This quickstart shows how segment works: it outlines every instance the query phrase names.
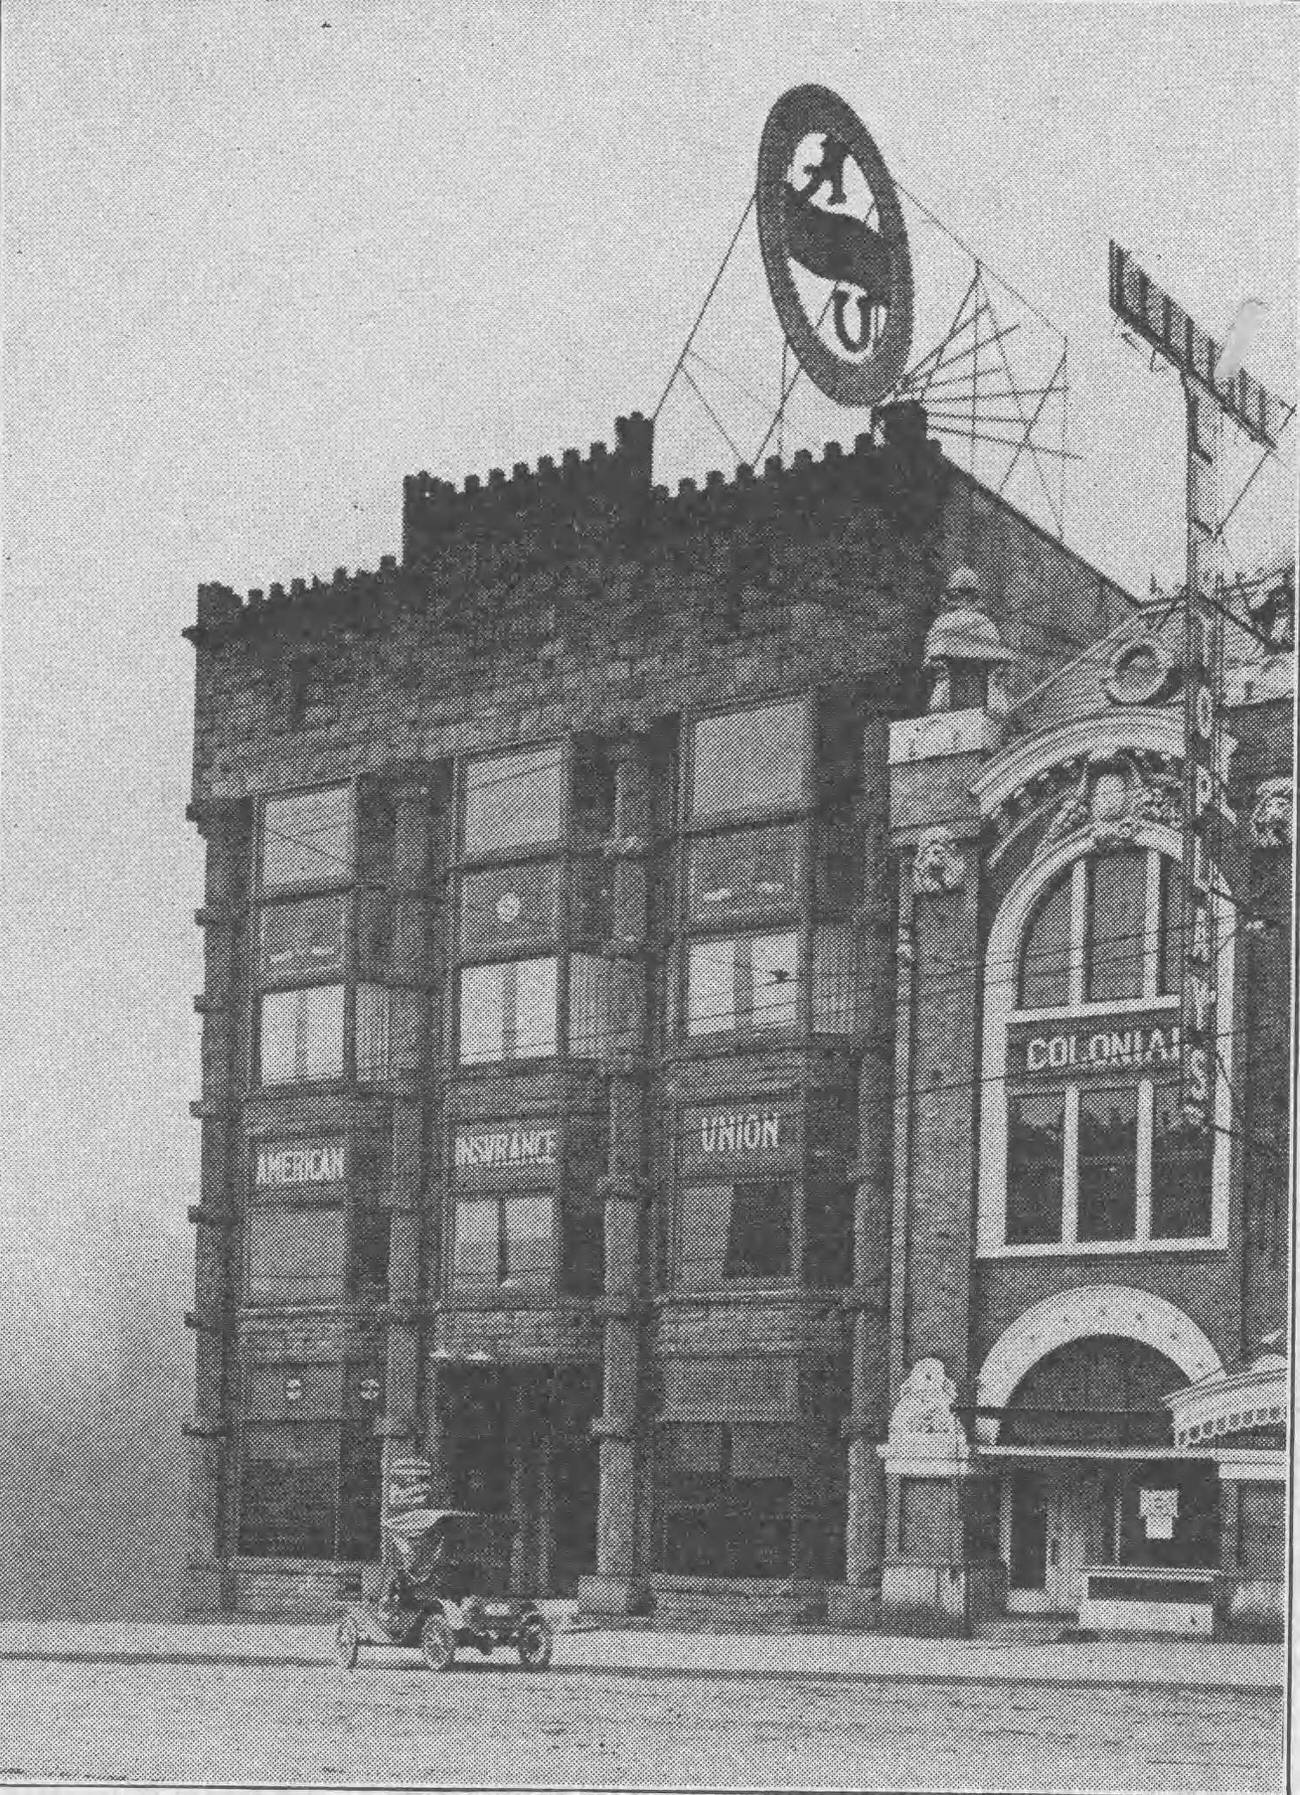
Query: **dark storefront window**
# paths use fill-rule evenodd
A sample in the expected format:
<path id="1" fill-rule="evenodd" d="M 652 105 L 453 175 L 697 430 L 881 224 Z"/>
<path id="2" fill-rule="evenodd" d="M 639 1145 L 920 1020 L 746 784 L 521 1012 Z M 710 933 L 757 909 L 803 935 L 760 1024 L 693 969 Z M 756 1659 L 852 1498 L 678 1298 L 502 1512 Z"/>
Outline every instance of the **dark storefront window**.
<path id="1" fill-rule="evenodd" d="M 382 1379 L 371 1366 L 265 1364 L 250 1367 L 246 1379 L 246 1408 L 241 1433 L 238 1551 L 245 1556 L 327 1559 L 377 1559 L 381 1487 L 381 1443 L 374 1434 L 374 1418 L 382 1409 Z"/>
<path id="2" fill-rule="evenodd" d="M 790 1575 L 795 1461 L 794 1431 L 789 1427 L 678 1421 L 659 1428 L 662 1505 L 662 1568 L 679 1574 L 747 1578 L 778 1578 Z"/>

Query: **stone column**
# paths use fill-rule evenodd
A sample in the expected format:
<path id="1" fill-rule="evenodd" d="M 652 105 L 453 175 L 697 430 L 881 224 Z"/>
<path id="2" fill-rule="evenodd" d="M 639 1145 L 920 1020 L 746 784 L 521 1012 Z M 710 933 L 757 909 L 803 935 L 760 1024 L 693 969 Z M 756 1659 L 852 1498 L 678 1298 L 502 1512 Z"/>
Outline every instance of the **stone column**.
<path id="1" fill-rule="evenodd" d="M 393 855 L 390 894 L 391 909 L 390 984 L 405 995 L 393 1003 L 390 1045 L 394 1088 L 388 1204 L 391 1211 L 386 1345 L 385 1412 L 376 1427 L 384 1438 L 383 1471 L 385 1504 L 392 1459 L 419 1450 L 420 1353 L 419 1310 L 432 969 L 430 947 L 431 776 L 428 767 L 407 762 L 388 771 L 388 795 L 393 808 Z"/>
<path id="2" fill-rule="evenodd" d="M 878 1578 L 884 1549 L 883 1477 L 876 1444 L 883 1432 L 888 1395 L 889 1222 L 891 1189 L 890 1130 L 891 1059 L 894 1041 L 892 913 L 886 831 L 887 725 L 874 722 L 864 731 L 862 898 L 857 931 L 859 973 L 857 1026 L 861 1045 L 858 1091 L 858 1149 L 854 1168 L 854 1285 L 847 1307 L 853 1331 L 851 1403 L 843 1427 L 847 1444 L 846 1589 L 830 1593 L 830 1613 L 843 1624 L 868 1624 L 876 1619 Z"/>
<path id="3" fill-rule="evenodd" d="M 202 1127 L 199 1203 L 188 1210 L 196 1229 L 194 1310 L 187 1319 L 195 1332 L 195 1415 L 184 1429 L 191 1442 L 187 1606 L 194 1613 L 219 1612 L 233 1607 L 233 1588 L 226 1566 L 234 1547 L 232 1502 L 233 1434 L 237 1396 L 234 1328 L 238 1267 L 234 1247 L 240 1172 L 238 1115 L 241 967 L 249 854 L 248 807 L 240 802 L 208 800 L 187 811 L 206 843 L 205 900 L 195 919 L 204 930 L 204 988 L 194 1004 L 202 1019 L 201 1096 L 190 1108 Z"/>
<path id="4" fill-rule="evenodd" d="M 599 1441 L 600 1473 L 597 1574 L 580 1579 L 580 1602 L 588 1613 L 635 1612 L 645 1601 L 638 1544 L 644 1499 L 644 1442 L 641 1429 L 647 1121 L 647 1003 L 648 905 L 646 861 L 650 820 L 649 774 L 642 742 L 630 737 L 617 745 L 614 837 L 607 846 L 613 862 L 613 928 L 605 950 L 610 972 L 607 1041 L 609 1171 L 602 1183 L 605 1230 L 603 1413 L 593 1425 Z"/>

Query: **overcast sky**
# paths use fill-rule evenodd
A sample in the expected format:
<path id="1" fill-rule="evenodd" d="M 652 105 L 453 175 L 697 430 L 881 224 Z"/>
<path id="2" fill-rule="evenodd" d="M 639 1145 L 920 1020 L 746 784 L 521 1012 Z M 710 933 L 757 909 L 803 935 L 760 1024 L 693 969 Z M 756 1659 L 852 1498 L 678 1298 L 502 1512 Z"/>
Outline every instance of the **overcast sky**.
<path id="1" fill-rule="evenodd" d="M 616 413 L 653 406 L 747 195 L 764 115 L 786 87 L 815 79 L 853 104 L 902 181 L 1070 333 L 1074 447 L 1067 536 L 1082 553 L 1133 584 L 1176 574 L 1180 549 L 1181 407 L 1177 387 L 1119 341 L 1106 314 L 1106 240 L 1119 237 L 1208 328 L 1221 331 L 1245 294 L 1270 305 L 1251 366 L 1289 399 L 1295 395 L 1296 13 L 1290 6 L 696 4 L 426 4 L 12 0 L 5 9 L 6 415 L 3 1066 L 7 1108 L 4 1224 L 28 1249 L 0 1260 L 0 1302 L 79 1325 L 82 1284 L 123 1210 L 145 1207 L 181 1229 L 197 1166 L 197 1035 L 190 997 L 200 986 L 201 851 L 186 823 L 192 696 L 191 648 L 180 638 L 201 579 L 247 586 L 376 561 L 398 548 L 401 477 L 421 466 L 451 479 L 611 436 Z M 1234 545 L 1245 562 L 1291 528 L 1284 480 L 1267 477 Z M 915 239 L 918 291 L 930 277 Z"/>

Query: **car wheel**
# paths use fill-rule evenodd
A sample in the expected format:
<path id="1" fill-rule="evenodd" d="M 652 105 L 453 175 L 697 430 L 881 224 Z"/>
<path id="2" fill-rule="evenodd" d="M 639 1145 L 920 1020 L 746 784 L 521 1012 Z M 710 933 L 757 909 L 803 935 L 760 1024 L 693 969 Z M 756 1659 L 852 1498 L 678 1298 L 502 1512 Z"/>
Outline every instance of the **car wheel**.
<path id="1" fill-rule="evenodd" d="M 334 1635 L 334 1652 L 337 1664 L 344 1670 L 351 1670 L 356 1666 L 359 1650 L 359 1629 L 355 1620 L 348 1615 L 338 1621 Z"/>
<path id="2" fill-rule="evenodd" d="M 446 1671 L 453 1665 L 455 1657 L 455 1639 L 449 1625 L 441 1615 L 431 1614 L 425 1619 L 420 1636 L 420 1648 L 425 1661 L 430 1669 L 436 1671 Z"/>
<path id="3" fill-rule="evenodd" d="M 553 1650 L 553 1634 L 551 1626 L 541 1613 L 531 1613 L 523 1619 L 517 1634 L 517 1648 L 521 1666 L 526 1669 L 537 1670 L 545 1669 L 550 1663 Z"/>

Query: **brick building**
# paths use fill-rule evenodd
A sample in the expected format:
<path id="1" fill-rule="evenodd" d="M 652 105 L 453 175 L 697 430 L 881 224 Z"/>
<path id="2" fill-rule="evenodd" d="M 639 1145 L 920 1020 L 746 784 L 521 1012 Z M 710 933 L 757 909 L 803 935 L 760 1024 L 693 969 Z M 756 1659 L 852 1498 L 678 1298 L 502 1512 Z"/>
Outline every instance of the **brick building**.
<path id="1" fill-rule="evenodd" d="M 1268 1583 L 1281 1500 L 1279 1440 L 1241 1393 L 1278 1375 L 1251 1365 L 1285 1317 L 1286 929 L 1230 934 L 1232 1105 L 1208 1161 L 1166 1137 L 1176 821 L 1168 803 L 1180 760 L 1176 679 L 1124 593 L 942 457 L 916 405 L 895 405 L 855 447 L 667 491 L 652 484 L 652 426 L 620 419 L 615 445 L 454 487 L 422 474 L 406 481 L 401 562 L 248 594 L 199 589 L 193 818 L 206 843 L 201 1196 L 198 1204 L 192 1588 L 200 1609 L 322 1609 L 342 1568 L 376 1563 L 386 1466 L 427 1457 L 436 1501 L 516 1513 L 515 1580 L 607 1612 L 779 1614 L 964 1627 L 982 1606 L 1070 1607 L 1080 1557 L 1144 1557 L 1137 1507 L 1159 1467 L 1173 1466 L 1175 1546 Z M 1238 677 L 1235 775 L 1246 819 L 1261 781 L 1289 778 L 1290 687 L 1273 661 Z M 1243 865 L 1252 915 L 1289 916 L 1289 813 L 1275 803 Z M 1061 678 L 1062 638 L 1125 651 Z M 1104 1015 L 1113 1065 L 1078 1070 Z M 1163 1402 L 1182 1387 L 1207 1411 L 1194 1421 Z"/>

